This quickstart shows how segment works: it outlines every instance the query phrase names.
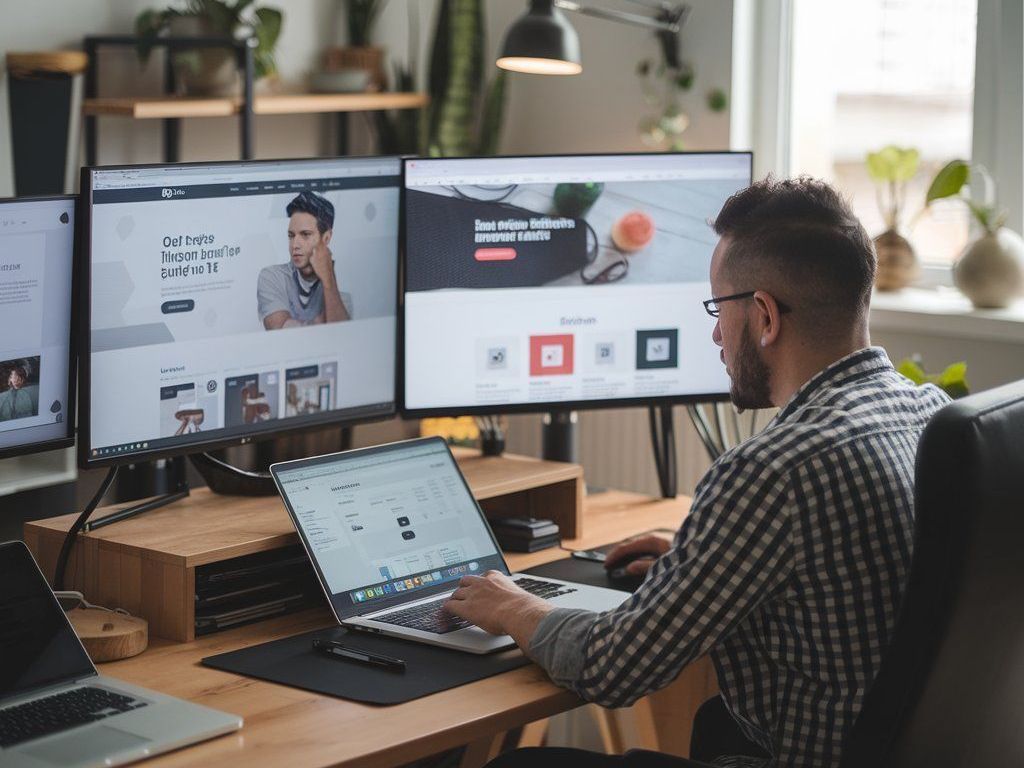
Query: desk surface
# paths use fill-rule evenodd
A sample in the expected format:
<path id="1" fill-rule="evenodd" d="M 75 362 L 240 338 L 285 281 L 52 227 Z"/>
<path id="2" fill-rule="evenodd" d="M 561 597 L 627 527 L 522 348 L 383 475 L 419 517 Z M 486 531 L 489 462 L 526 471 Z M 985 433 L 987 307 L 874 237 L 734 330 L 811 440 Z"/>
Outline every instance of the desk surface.
<path id="1" fill-rule="evenodd" d="M 101 673 L 243 716 L 245 724 L 240 732 L 157 758 L 146 765 L 171 766 L 244 765 L 248 768 L 287 765 L 291 768 L 330 766 L 385 766 L 405 763 L 574 708 L 581 703 L 575 695 L 553 685 L 535 664 L 399 705 L 382 707 L 355 703 L 230 674 L 198 665 L 202 657 L 330 625 L 333 620 L 325 609 L 309 611 L 205 637 L 182 645 L 155 639 L 141 656 L 100 666 Z M 611 491 L 594 495 L 585 501 L 586 537 L 562 542 L 571 549 L 594 547 L 657 527 L 677 528 L 689 508 L 689 499 L 657 500 L 634 494 Z M 566 555 L 556 548 L 539 552 L 506 556 L 512 570 L 522 570 Z"/>

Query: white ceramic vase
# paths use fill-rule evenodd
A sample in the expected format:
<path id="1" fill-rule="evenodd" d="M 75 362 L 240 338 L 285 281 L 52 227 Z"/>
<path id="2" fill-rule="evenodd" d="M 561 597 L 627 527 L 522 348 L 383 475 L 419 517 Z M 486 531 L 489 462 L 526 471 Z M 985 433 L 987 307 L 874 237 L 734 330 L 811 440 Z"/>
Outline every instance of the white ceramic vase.
<path id="1" fill-rule="evenodd" d="M 993 234 L 987 234 L 969 244 L 953 266 L 954 283 L 971 301 L 976 308 L 1001 308 L 1007 306 L 1020 296 L 1024 282 L 1024 241 L 1018 233 L 1003 227 Z"/>

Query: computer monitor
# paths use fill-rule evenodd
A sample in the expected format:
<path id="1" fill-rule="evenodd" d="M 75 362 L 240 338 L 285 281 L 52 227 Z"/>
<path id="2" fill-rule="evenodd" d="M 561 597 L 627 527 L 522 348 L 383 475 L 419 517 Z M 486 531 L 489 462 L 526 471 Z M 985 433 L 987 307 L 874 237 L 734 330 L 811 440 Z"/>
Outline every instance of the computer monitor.
<path id="1" fill-rule="evenodd" d="M 83 412 L 79 462 L 88 468 L 208 450 L 297 430 L 349 424 L 392 416 L 395 412 L 397 290 L 400 165 L 398 158 L 347 158 L 84 169 L 87 331 L 82 353 Z"/>
<path id="2" fill-rule="evenodd" d="M 74 440 L 75 348 L 73 341 L 75 250 L 75 198 L 69 197 L 0 200 L 0 458 L 71 446 Z"/>
<path id="3" fill-rule="evenodd" d="M 403 413 L 410 416 L 540 411 L 727 399 L 730 383 L 711 337 L 713 323 L 700 302 L 710 297 L 709 264 L 717 238 L 710 225 L 729 196 L 751 183 L 751 153 L 716 152 L 405 160 L 404 169 Z"/>

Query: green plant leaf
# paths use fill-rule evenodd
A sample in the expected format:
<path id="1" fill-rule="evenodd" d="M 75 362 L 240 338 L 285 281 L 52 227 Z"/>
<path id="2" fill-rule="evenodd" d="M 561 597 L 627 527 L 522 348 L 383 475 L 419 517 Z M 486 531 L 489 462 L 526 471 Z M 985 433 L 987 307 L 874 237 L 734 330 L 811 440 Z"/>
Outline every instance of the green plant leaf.
<path id="1" fill-rule="evenodd" d="M 926 195 L 926 205 L 930 205 L 935 200 L 950 197 L 958 194 L 968 179 L 969 173 L 969 165 L 965 161 L 957 159 L 950 162 L 938 172 L 930 185 Z"/>
<path id="2" fill-rule="evenodd" d="M 911 148 L 901 148 L 894 145 L 889 145 L 877 151 L 867 154 L 865 163 L 870 177 L 877 182 L 904 182 L 909 180 L 917 173 L 920 157 L 918 150 Z"/>
<path id="3" fill-rule="evenodd" d="M 944 387 L 952 383 L 965 381 L 967 366 L 965 362 L 959 362 L 950 365 L 939 375 L 938 380 L 940 386 Z"/>
<path id="4" fill-rule="evenodd" d="M 921 367 L 913 359 L 907 358 L 898 363 L 897 370 L 899 373 L 918 385 L 926 383 L 927 379 L 927 375 Z"/>
<path id="5" fill-rule="evenodd" d="M 727 96 L 723 89 L 719 88 L 715 88 L 707 94 L 707 104 L 709 109 L 713 112 L 721 112 L 725 110 L 728 104 Z"/>
<path id="6" fill-rule="evenodd" d="M 898 156 L 894 165 L 893 171 L 894 179 L 898 182 L 903 182 L 908 181 L 916 175 L 919 166 L 920 154 L 918 150 L 913 148 L 898 149 Z"/>
<path id="7" fill-rule="evenodd" d="M 255 16 L 258 22 L 254 27 L 259 43 L 259 50 L 264 53 L 270 54 L 278 41 L 283 24 L 283 15 L 281 11 L 275 8 L 267 7 L 261 7 L 255 11 Z"/>

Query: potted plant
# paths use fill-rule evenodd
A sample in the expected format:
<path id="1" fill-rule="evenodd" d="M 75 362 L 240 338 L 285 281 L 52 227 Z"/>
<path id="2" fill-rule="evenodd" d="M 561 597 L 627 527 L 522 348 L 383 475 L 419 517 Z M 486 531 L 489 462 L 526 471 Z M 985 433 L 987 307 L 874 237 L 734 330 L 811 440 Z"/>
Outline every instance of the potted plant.
<path id="1" fill-rule="evenodd" d="M 326 53 L 325 68 L 329 73 L 347 70 L 361 70 L 366 72 L 368 76 L 367 89 L 374 91 L 383 90 L 385 84 L 384 63 L 384 52 L 382 48 L 372 44 L 372 34 L 374 26 L 387 0 L 341 0 L 347 22 L 348 42 L 346 46 L 329 48 Z"/>
<path id="2" fill-rule="evenodd" d="M 907 184 L 917 174 L 920 158 L 918 150 L 889 145 L 876 152 L 867 153 L 866 166 L 869 175 L 876 185 L 877 201 L 886 229 L 874 239 L 878 262 L 875 283 L 877 288 L 882 291 L 898 290 L 906 286 L 916 277 L 918 270 L 918 261 L 910 243 L 899 231 L 900 218 L 905 205 Z"/>
<path id="3" fill-rule="evenodd" d="M 253 0 L 187 0 L 182 8 L 170 7 L 161 10 L 149 9 L 140 13 L 134 22 L 140 58 L 145 64 L 157 38 L 162 35 L 182 36 L 255 37 L 257 44 L 254 53 L 255 77 L 262 78 L 277 72 L 273 54 L 281 30 L 283 17 L 281 11 L 270 7 L 253 8 Z M 239 71 L 234 51 L 226 48 L 199 48 L 172 54 L 177 88 L 181 93 L 200 96 L 232 95 L 239 90 Z"/>
<path id="4" fill-rule="evenodd" d="M 918 386 L 928 383 L 934 384 L 944 391 L 953 399 L 958 399 L 969 394 L 969 385 L 966 379 L 967 366 L 965 362 L 957 362 L 946 367 L 940 374 L 929 374 L 925 372 L 920 356 L 916 355 L 910 358 L 903 359 L 897 367 L 897 372 L 909 379 Z"/>
<path id="5" fill-rule="evenodd" d="M 926 197 L 926 207 L 940 199 L 955 199 L 963 202 L 983 231 L 981 236 L 969 243 L 953 267 L 954 283 L 978 308 L 1004 308 L 1019 295 L 1024 284 L 1024 241 L 1019 234 L 1003 226 L 1006 218 L 1005 212 L 999 209 L 995 200 L 995 185 L 990 175 L 983 166 L 958 159 L 950 162 L 937 173 L 928 190 Z M 983 192 L 979 200 L 970 194 L 969 181 L 972 175 L 983 182 Z"/>

